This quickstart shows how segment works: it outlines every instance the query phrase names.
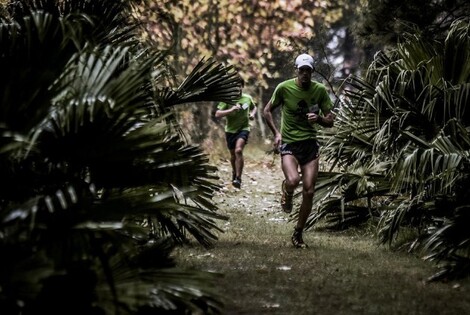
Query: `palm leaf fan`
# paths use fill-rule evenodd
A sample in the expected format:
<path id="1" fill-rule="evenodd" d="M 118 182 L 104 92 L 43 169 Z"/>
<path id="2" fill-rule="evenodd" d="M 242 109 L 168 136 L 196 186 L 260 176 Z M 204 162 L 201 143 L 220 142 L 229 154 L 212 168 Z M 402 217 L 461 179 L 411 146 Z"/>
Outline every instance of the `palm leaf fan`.
<path id="1" fill-rule="evenodd" d="M 163 106 L 168 107 L 178 104 L 203 101 L 218 101 L 232 103 L 238 99 L 241 93 L 240 80 L 238 73 L 234 71 L 232 66 L 226 67 L 218 63 L 213 59 L 207 60 L 203 58 L 196 66 L 180 86 L 175 91 L 167 88 L 160 91 L 157 96 Z"/>

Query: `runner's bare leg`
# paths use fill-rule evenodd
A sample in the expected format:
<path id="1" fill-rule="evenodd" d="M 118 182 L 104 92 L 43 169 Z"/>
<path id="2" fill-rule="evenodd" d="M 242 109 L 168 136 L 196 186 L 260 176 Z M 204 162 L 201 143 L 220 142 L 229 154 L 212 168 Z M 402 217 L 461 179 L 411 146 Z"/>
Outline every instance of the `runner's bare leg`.
<path id="1" fill-rule="evenodd" d="M 243 152 L 246 141 L 244 139 L 240 138 L 236 140 L 236 146 L 234 152 L 234 166 L 235 174 L 237 178 L 241 178 L 244 166 L 244 161 Z"/>
<path id="2" fill-rule="evenodd" d="M 319 162 L 319 157 L 301 166 L 302 180 L 302 200 L 299 212 L 299 216 L 297 224 L 297 229 L 302 230 L 304 229 L 307 220 L 310 214 L 312 209 L 315 185 L 318 176 Z"/>
<path id="3" fill-rule="evenodd" d="M 298 163 L 296 158 L 292 155 L 285 155 L 281 157 L 281 164 L 282 170 L 284 174 L 286 182 L 285 183 L 286 191 L 289 193 L 293 193 L 296 187 L 299 185 L 300 181 L 300 176 L 298 170 Z"/>

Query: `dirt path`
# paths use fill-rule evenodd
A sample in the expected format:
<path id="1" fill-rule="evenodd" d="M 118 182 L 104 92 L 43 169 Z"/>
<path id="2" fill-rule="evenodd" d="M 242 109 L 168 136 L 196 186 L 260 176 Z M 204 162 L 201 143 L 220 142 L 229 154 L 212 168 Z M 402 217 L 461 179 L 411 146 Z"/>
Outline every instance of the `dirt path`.
<path id="1" fill-rule="evenodd" d="M 349 232 L 337 233 L 321 231 L 306 231 L 304 238 L 310 247 L 306 250 L 295 250 L 290 243 L 290 236 L 294 224 L 279 208 L 279 188 L 282 178 L 278 159 L 273 162 L 271 157 L 263 157 L 255 162 L 247 158 L 241 191 L 233 188 L 230 183 L 230 168 L 227 160 L 219 163 L 219 175 L 224 188 L 220 194 L 214 197 L 222 213 L 229 215 L 231 219 L 223 224 L 224 231 L 215 247 L 208 250 L 198 247 L 184 248 L 177 251 L 180 266 L 218 272 L 224 275 L 218 284 L 221 293 L 225 298 L 226 310 L 224 314 L 321 314 L 470 314 L 470 280 L 452 283 L 427 283 L 423 280 L 436 271 L 435 267 L 415 256 L 403 253 L 395 253 L 376 244 L 373 239 Z"/>

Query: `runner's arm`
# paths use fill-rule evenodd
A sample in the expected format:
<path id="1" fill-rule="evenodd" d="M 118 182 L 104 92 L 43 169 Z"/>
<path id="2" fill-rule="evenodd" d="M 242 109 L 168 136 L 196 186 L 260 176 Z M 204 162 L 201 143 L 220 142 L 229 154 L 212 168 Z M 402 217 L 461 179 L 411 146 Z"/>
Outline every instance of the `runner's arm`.
<path id="1" fill-rule="evenodd" d="M 275 148 L 278 148 L 281 142 L 281 135 L 274 122 L 274 120 L 272 114 L 273 109 L 271 101 L 269 101 L 265 106 L 263 110 L 263 115 L 266 121 L 274 136 L 274 144 Z"/>
<path id="2" fill-rule="evenodd" d="M 237 111 L 241 109 L 241 106 L 238 104 L 235 105 L 228 109 L 223 110 L 219 109 L 215 112 L 215 117 L 217 118 L 221 118 L 226 116 L 235 111 Z"/>
<path id="3" fill-rule="evenodd" d="M 253 120 L 257 113 L 257 108 L 258 107 L 254 106 L 250 113 L 249 118 L 251 120 Z"/>

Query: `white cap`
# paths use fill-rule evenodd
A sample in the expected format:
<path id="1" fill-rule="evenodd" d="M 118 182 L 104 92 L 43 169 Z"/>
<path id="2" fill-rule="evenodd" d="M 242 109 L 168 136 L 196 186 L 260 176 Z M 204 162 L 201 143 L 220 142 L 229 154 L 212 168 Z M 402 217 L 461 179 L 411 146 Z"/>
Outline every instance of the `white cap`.
<path id="1" fill-rule="evenodd" d="M 298 68 L 305 66 L 307 66 L 311 68 L 312 70 L 314 67 L 314 62 L 313 57 L 307 54 L 302 54 L 298 56 L 295 61 L 295 67 Z"/>

